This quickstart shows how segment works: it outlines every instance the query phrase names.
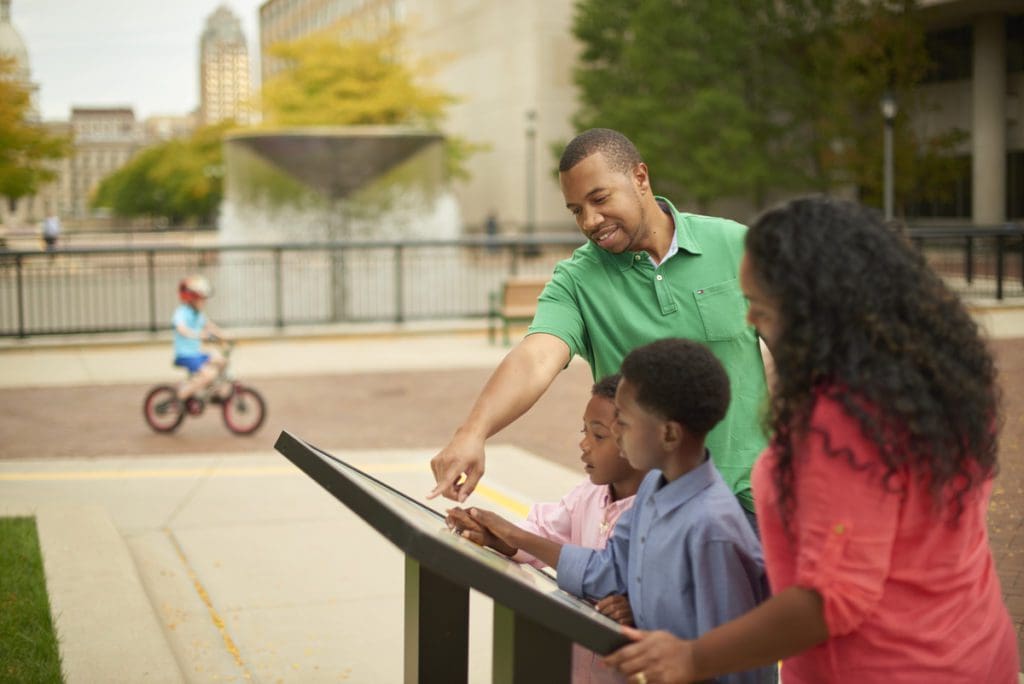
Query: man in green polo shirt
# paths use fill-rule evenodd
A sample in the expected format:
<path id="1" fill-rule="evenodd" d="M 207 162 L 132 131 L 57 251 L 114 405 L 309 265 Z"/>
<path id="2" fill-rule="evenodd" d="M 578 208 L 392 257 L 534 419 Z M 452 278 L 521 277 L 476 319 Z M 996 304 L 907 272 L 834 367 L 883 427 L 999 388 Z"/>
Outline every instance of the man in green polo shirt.
<path id="1" fill-rule="evenodd" d="M 633 144 L 624 135 L 608 129 L 592 129 L 577 136 L 564 150 L 560 163 L 560 182 L 566 205 L 589 242 L 556 266 L 552 279 L 543 292 L 527 336 L 509 353 L 489 379 L 468 416 L 447 446 L 431 462 L 437 485 L 429 496 L 443 495 L 464 502 L 484 472 L 484 441 L 523 415 L 540 397 L 576 353 L 588 360 L 595 380 L 618 371 L 623 358 L 634 348 L 664 337 L 682 337 L 706 344 L 724 365 L 731 381 L 732 399 L 726 418 L 706 437 L 713 461 L 748 512 L 753 511 L 749 480 L 750 467 L 766 443 L 757 417 L 767 389 L 760 348 L 754 329 L 745 322 L 747 306 L 737 281 L 746 227 L 732 221 L 680 212 L 667 199 L 653 195 L 647 168 Z"/>

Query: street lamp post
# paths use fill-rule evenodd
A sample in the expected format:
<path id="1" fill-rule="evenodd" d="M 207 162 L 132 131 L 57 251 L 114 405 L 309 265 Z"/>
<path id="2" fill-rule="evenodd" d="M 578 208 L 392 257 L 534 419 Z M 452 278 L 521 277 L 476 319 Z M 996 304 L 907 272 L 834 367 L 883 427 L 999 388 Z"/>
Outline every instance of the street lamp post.
<path id="1" fill-rule="evenodd" d="M 536 111 L 532 109 L 526 111 L 526 146 L 525 155 L 526 175 L 525 179 L 526 185 L 526 213 L 525 217 L 526 225 L 526 233 L 533 234 L 535 230 L 536 217 L 535 175 L 536 153 L 535 149 L 536 131 Z"/>
<path id="2" fill-rule="evenodd" d="M 526 149 L 525 153 L 526 165 L 526 206 L 525 210 L 526 234 L 533 237 L 536 227 L 536 111 L 532 109 L 526 111 Z M 539 256 L 540 250 L 536 243 L 525 244 L 523 251 L 524 256 Z"/>
<path id="3" fill-rule="evenodd" d="M 887 91 L 883 96 L 880 102 L 880 107 L 884 122 L 883 157 L 883 172 L 884 216 L 886 221 L 890 221 L 894 218 L 893 203 L 894 170 L 893 151 L 893 137 L 894 121 L 898 111 L 898 106 L 892 93 Z"/>

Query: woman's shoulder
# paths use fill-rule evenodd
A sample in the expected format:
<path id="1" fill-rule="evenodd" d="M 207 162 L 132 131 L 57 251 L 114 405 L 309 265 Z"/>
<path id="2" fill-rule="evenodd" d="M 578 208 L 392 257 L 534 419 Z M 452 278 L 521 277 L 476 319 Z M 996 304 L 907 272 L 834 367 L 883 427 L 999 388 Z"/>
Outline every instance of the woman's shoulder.
<path id="1" fill-rule="evenodd" d="M 820 386 L 813 392 L 809 424 L 815 428 L 831 430 L 836 429 L 842 430 L 856 428 L 859 433 L 862 415 L 878 415 L 878 408 L 865 398 L 851 391 L 842 384 L 829 384 Z"/>

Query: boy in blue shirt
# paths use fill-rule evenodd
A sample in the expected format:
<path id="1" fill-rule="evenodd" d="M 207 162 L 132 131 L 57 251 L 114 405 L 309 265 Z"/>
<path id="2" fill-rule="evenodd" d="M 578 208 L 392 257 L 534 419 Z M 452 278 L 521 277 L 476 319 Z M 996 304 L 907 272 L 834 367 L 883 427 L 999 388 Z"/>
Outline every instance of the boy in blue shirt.
<path id="1" fill-rule="evenodd" d="M 596 550 L 554 542 L 524 531 L 492 513 L 473 507 L 469 515 L 508 545 L 520 549 L 557 568 L 559 586 L 573 594 L 595 600 L 613 594 L 627 594 L 635 623 L 641 630 L 664 629 L 682 638 L 693 638 L 756 607 L 768 594 L 760 543 L 735 497 L 715 468 L 704 445 L 705 435 L 725 416 L 730 396 L 728 377 L 716 357 L 704 346 L 684 339 L 665 339 L 636 349 L 624 359 L 616 399 L 615 434 L 623 454 L 635 469 L 653 469 L 641 483 L 633 507 L 622 515 L 605 549 Z M 758 684 L 775 681 L 775 669 L 770 667 L 729 675 L 717 681 L 733 684 Z"/>
<path id="2" fill-rule="evenodd" d="M 201 276 L 190 276 L 179 283 L 179 297 L 182 302 L 175 310 L 172 321 L 174 332 L 174 364 L 190 371 L 191 377 L 178 388 L 178 398 L 183 402 L 208 386 L 216 379 L 225 362 L 223 356 L 213 348 L 208 354 L 201 351 L 201 341 L 214 339 L 227 340 L 227 335 L 202 312 L 207 300 L 212 293 L 212 289 L 207 279 Z M 216 395 L 210 400 L 217 403 L 221 398 Z"/>

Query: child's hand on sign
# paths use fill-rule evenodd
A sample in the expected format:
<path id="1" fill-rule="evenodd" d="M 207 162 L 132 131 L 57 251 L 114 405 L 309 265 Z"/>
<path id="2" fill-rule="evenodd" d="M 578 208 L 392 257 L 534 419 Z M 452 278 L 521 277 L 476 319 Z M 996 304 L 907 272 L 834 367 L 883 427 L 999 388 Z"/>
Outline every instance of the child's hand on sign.
<path id="1" fill-rule="evenodd" d="M 505 555 L 510 557 L 515 555 L 518 549 L 505 541 L 495 534 L 485 525 L 470 515 L 468 510 L 456 507 L 446 511 L 446 523 L 451 530 L 463 537 L 479 545 L 492 548 Z M 484 511 L 506 525 L 512 525 L 495 514 Z M 477 511 L 481 509 L 470 509 Z"/>

